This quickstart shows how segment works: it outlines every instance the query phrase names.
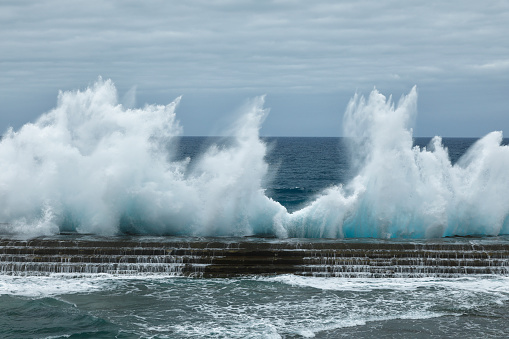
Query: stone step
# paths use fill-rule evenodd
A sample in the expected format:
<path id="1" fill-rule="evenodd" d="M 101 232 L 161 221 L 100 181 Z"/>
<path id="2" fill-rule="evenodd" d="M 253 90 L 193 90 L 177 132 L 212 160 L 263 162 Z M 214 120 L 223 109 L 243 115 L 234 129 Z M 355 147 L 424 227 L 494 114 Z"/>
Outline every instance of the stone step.
<path id="1" fill-rule="evenodd" d="M 41 238 L 26 240 L 0 238 L 0 274 L 35 275 L 59 273 L 66 274 L 159 274 L 204 277 L 226 277 L 244 275 L 258 275 L 293 274 L 323 276 L 364 277 L 452 277 L 476 274 L 509 275 L 509 243 L 484 241 L 423 241 L 419 242 L 363 241 L 320 240 L 316 241 L 246 239 L 242 238 L 177 239 L 169 237 L 153 238 L 93 238 L 75 237 Z"/>
<path id="2" fill-rule="evenodd" d="M 183 255 L 208 256 L 213 255 L 241 255 L 255 257 L 277 256 L 282 257 L 312 257 L 335 258 L 414 258 L 437 259 L 509 259 L 509 250 L 463 250 L 459 249 L 455 251 L 437 249 L 432 251 L 419 249 L 407 250 L 393 249 L 363 250 L 359 249 L 355 250 L 307 249 L 284 248 L 264 249 L 255 250 L 251 248 L 178 248 L 173 245 L 165 247 L 136 247 L 135 248 L 103 246 L 111 244 L 100 244 L 96 247 L 70 246 L 58 246 L 46 247 L 38 245 L 36 246 L 10 246 L 0 246 L 0 255 L 31 255 L 35 256 L 54 255 L 65 255 L 69 256 L 76 255 L 96 255 L 113 256 L 117 255 L 128 256 L 150 256 Z"/>
<path id="3" fill-rule="evenodd" d="M 241 263 L 245 265 L 295 265 L 302 264 L 322 266 L 420 266 L 430 267 L 441 266 L 489 267 L 509 265 L 509 261 L 502 259 L 458 259 L 436 258 L 432 259 L 426 258 L 367 258 L 363 257 L 353 258 L 345 258 L 337 257 L 331 258 L 323 257 L 273 256 L 263 256 L 231 255 L 200 256 L 196 255 L 161 255 L 157 256 L 147 255 L 91 255 L 87 256 L 77 255 L 0 255 L 0 263 L 17 262 L 78 263 L 131 263 L 140 264 L 187 263 L 225 265 L 237 265 Z"/>

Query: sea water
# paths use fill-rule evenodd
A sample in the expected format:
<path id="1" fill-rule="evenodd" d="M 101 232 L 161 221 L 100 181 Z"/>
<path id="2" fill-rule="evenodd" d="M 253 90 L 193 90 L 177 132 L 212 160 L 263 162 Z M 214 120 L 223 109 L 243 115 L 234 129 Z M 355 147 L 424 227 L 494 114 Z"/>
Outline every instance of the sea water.
<path id="1" fill-rule="evenodd" d="M 136 277 L 122 277 L 105 275 L 73 277 L 55 275 L 47 277 L 16 277 L 8 276 L 0 278 L 0 337 L 5 338 L 250 338 L 351 338 L 431 338 L 502 338 L 508 336 L 509 282 L 508 277 L 496 277 L 444 279 L 359 279 L 303 277 L 288 275 L 272 277 L 253 277 L 222 279 L 196 279 L 154 276 Z"/>
<path id="2" fill-rule="evenodd" d="M 0 143 L 0 211 L 2 234 L 24 238 L 68 232 L 89 233 L 114 237 L 122 234 L 172 236 L 256 236 L 334 238 L 362 237 L 420 239 L 448 236 L 499 236 L 507 233 L 509 209 L 508 182 L 509 152 L 501 132 L 494 132 L 481 139 L 413 138 L 411 125 L 416 113 L 416 89 L 395 104 L 375 90 L 367 99 L 355 95 L 345 111 L 343 138 L 260 138 L 259 130 L 267 111 L 260 97 L 247 104 L 242 115 L 225 138 L 183 137 L 178 120 L 178 100 L 165 106 L 152 105 L 130 110 L 119 104 L 112 81 L 100 81 L 84 91 L 62 92 L 57 107 L 19 130 L 8 130 Z M 214 279 L 193 279 L 181 277 L 54 274 L 40 277 L 0 276 L 0 338 L 176 338 L 209 337 L 232 338 L 258 337 L 262 338 L 413 337 L 506 337 L 509 333 L 509 278 L 492 276 L 455 278 L 383 279 L 297 277 L 292 275 Z"/>

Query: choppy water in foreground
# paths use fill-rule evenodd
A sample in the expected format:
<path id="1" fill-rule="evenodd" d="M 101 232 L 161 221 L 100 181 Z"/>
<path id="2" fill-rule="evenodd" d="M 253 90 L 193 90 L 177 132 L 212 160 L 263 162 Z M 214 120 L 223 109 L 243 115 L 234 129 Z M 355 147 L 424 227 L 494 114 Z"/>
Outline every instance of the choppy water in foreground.
<path id="1" fill-rule="evenodd" d="M 509 279 L 504 277 L 441 279 L 345 279 L 301 277 L 286 275 L 274 277 L 251 277 L 231 279 L 200 279 L 156 277 L 118 277 L 105 275 L 74 278 L 63 275 L 47 277 L 1 277 L 0 282 L 0 336 L 4 338 L 140 338 L 186 338 L 205 337 L 238 338 L 254 337 L 265 338 L 335 338 L 339 337 L 380 338 L 439 338 L 506 337 L 509 333 L 508 323 L 509 301 Z"/>

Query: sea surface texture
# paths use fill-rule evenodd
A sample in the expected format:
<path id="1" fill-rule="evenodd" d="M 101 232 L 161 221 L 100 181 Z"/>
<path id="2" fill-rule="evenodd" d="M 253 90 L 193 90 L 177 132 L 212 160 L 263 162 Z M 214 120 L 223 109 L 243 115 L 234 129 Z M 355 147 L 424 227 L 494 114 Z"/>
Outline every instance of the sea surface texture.
<path id="1" fill-rule="evenodd" d="M 463 244 L 474 241 L 506 244 L 509 231 L 509 149 L 501 132 L 493 132 L 479 139 L 413 137 L 411 128 L 417 109 L 417 90 L 413 89 L 396 104 L 375 90 L 366 98 L 355 95 L 347 107 L 343 124 L 343 138 L 260 138 L 259 129 L 268 112 L 261 97 L 252 100 L 224 138 L 182 137 L 182 127 L 178 122 L 178 100 L 166 106 L 150 105 L 137 109 L 127 109 L 117 102 L 117 93 L 111 81 L 100 81 L 86 90 L 60 93 L 56 108 L 18 130 L 7 130 L 0 143 L 0 229 L 2 237 L 22 241 L 36 237 L 72 237 L 78 233 L 122 241 L 122 237 L 178 237 L 190 239 L 264 237 L 273 241 L 306 241 L 310 238 L 342 241 L 370 238 L 372 243 L 387 241 L 420 242 L 458 236 Z M 127 274 L 94 273 L 30 275 L 0 274 L 0 338 L 410 338 L 501 338 L 509 336 L 509 277 L 502 275 L 402 278 L 362 278 L 285 275 L 255 275 L 227 278 L 194 278 L 163 274 Z"/>
<path id="2" fill-rule="evenodd" d="M 509 279 L 501 277 L 442 279 L 360 279 L 303 277 L 288 275 L 273 277 L 254 277 L 234 279 L 201 279 L 157 277 L 124 277 L 101 275 L 80 278 L 63 276 L 37 277 L 1 277 L 0 282 L 0 337 L 5 338 L 251 338 L 432 338 L 503 338 L 508 336 L 508 311 Z"/>

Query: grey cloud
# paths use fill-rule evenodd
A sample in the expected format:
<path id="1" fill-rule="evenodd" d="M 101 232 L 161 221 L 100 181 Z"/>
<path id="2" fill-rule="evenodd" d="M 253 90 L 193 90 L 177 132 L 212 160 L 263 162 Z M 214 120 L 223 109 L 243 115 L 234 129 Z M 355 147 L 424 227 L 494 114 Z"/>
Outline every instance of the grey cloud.
<path id="1" fill-rule="evenodd" d="M 14 106 L 13 98 L 35 91 L 81 88 L 100 75 L 112 78 L 125 92 L 134 85 L 138 86 L 141 102 L 154 98 L 154 93 L 237 93 L 238 101 L 251 93 L 286 96 L 319 95 L 335 92 L 340 96 L 350 95 L 357 90 L 369 90 L 374 86 L 392 91 L 407 92 L 414 83 L 421 87 L 422 98 L 437 89 L 453 92 L 457 86 L 479 87 L 479 92 L 509 82 L 508 56 L 509 6 L 507 2 L 443 1 L 414 2 L 402 1 L 186 1 L 77 1 L 50 0 L 46 1 L 4 1 L 0 6 L 0 41 L 3 45 L 0 60 L 0 102 L 4 106 Z M 10 123 L 5 118 L 0 124 Z"/>

